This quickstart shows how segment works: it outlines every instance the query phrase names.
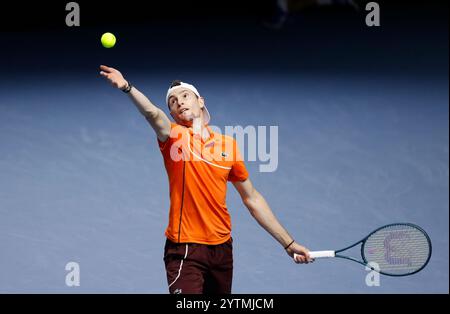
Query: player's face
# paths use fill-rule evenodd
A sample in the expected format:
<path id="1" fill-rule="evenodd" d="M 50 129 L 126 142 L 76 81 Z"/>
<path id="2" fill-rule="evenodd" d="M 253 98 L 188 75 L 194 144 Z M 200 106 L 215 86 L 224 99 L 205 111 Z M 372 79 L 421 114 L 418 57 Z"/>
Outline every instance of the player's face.
<path id="1" fill-rule="evenodd" d="M 180 124 L 187 125 L 191 125 L 194 118 L 200 117 L 202 108 L 204 104 L 203 99 L 198 97 L 191 91 L 187 89 L 181 88 L 175 90 L 170 96 L 168 101 L 169 105 L 170 112 L 175 121 Z"/>

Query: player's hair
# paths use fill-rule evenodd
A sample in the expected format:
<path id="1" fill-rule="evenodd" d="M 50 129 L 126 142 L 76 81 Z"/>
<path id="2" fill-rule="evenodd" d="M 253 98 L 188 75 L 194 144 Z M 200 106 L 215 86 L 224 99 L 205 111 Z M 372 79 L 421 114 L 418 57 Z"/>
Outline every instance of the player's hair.
<path id="1" fill-rule="evenodd" d="M 181 80 L 176 80 L 172 81 L 172 82 L 170 86 L 170 88 L 181 85 Z"/>
<path id="2" fill-rule="evenodd" d="M 169 89 L 173 87 L 181 85 L 181 80 L 176 80 L 172 81 L 171 85 L 170 85 Z M 170 106 L 168 102 L 167 105 L 170 111 Z"/>

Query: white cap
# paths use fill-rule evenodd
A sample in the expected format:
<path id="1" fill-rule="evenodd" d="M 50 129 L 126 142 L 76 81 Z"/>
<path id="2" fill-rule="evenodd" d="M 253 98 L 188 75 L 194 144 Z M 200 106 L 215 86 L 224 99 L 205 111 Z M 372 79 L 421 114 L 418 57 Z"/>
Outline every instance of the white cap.
<path id="1" fill-rule="evenodd" d="M 171 93 L 175 90 L 180 88 L 184 88 L 189 90 L 193 92 L 196 96 L 201 97 L 197 89 L 192 85 L 187 83 L 181 82 L 180 81 L 180 85 L 177 85 L 168 89 L 166 97 L 166 102 L 168 105 L 168 101 Z M 208 124 L 210 120 L 210 114 L 205 104 L 202 111 L 203 117 L 203 122 L 204 124 Z"/>

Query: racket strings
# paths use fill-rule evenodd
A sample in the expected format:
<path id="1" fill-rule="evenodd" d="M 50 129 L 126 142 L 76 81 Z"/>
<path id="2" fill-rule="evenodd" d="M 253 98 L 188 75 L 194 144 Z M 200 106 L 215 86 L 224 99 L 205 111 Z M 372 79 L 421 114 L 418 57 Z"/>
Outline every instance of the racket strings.
<path id="1" fill-rule="evenodd" d="M 421 230 L 409 225 L 391 225 L 378 230 L 367 238 L 363 248 L 363 253 L 365 258 L 368 263 L 375 262 L 381 272 L 394 275 L 403 275 L 416 272 L 425 266 L 429 258 L 431 251 L 431 247 L 428 238 Z"/>

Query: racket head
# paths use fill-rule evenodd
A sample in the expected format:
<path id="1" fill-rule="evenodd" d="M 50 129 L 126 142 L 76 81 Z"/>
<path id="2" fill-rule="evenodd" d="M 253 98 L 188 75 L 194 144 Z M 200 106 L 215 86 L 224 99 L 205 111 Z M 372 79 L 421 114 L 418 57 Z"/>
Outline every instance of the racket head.
<path id="1" fill-rule="evenodd" d="M 431 257 L 432 249 L 431 241 L 427 233 L 419 226 L 409 223 L 393 223 L 379 228 L 370 233 L 364 240 L 361 247 L 361 255 L 366 265 L 372 262 L 376 262 L 379 267 L 378 271 L 382 274 L 390 276 L 407 276 L 418 272 L 424 268 L 428 263 Z"/>

